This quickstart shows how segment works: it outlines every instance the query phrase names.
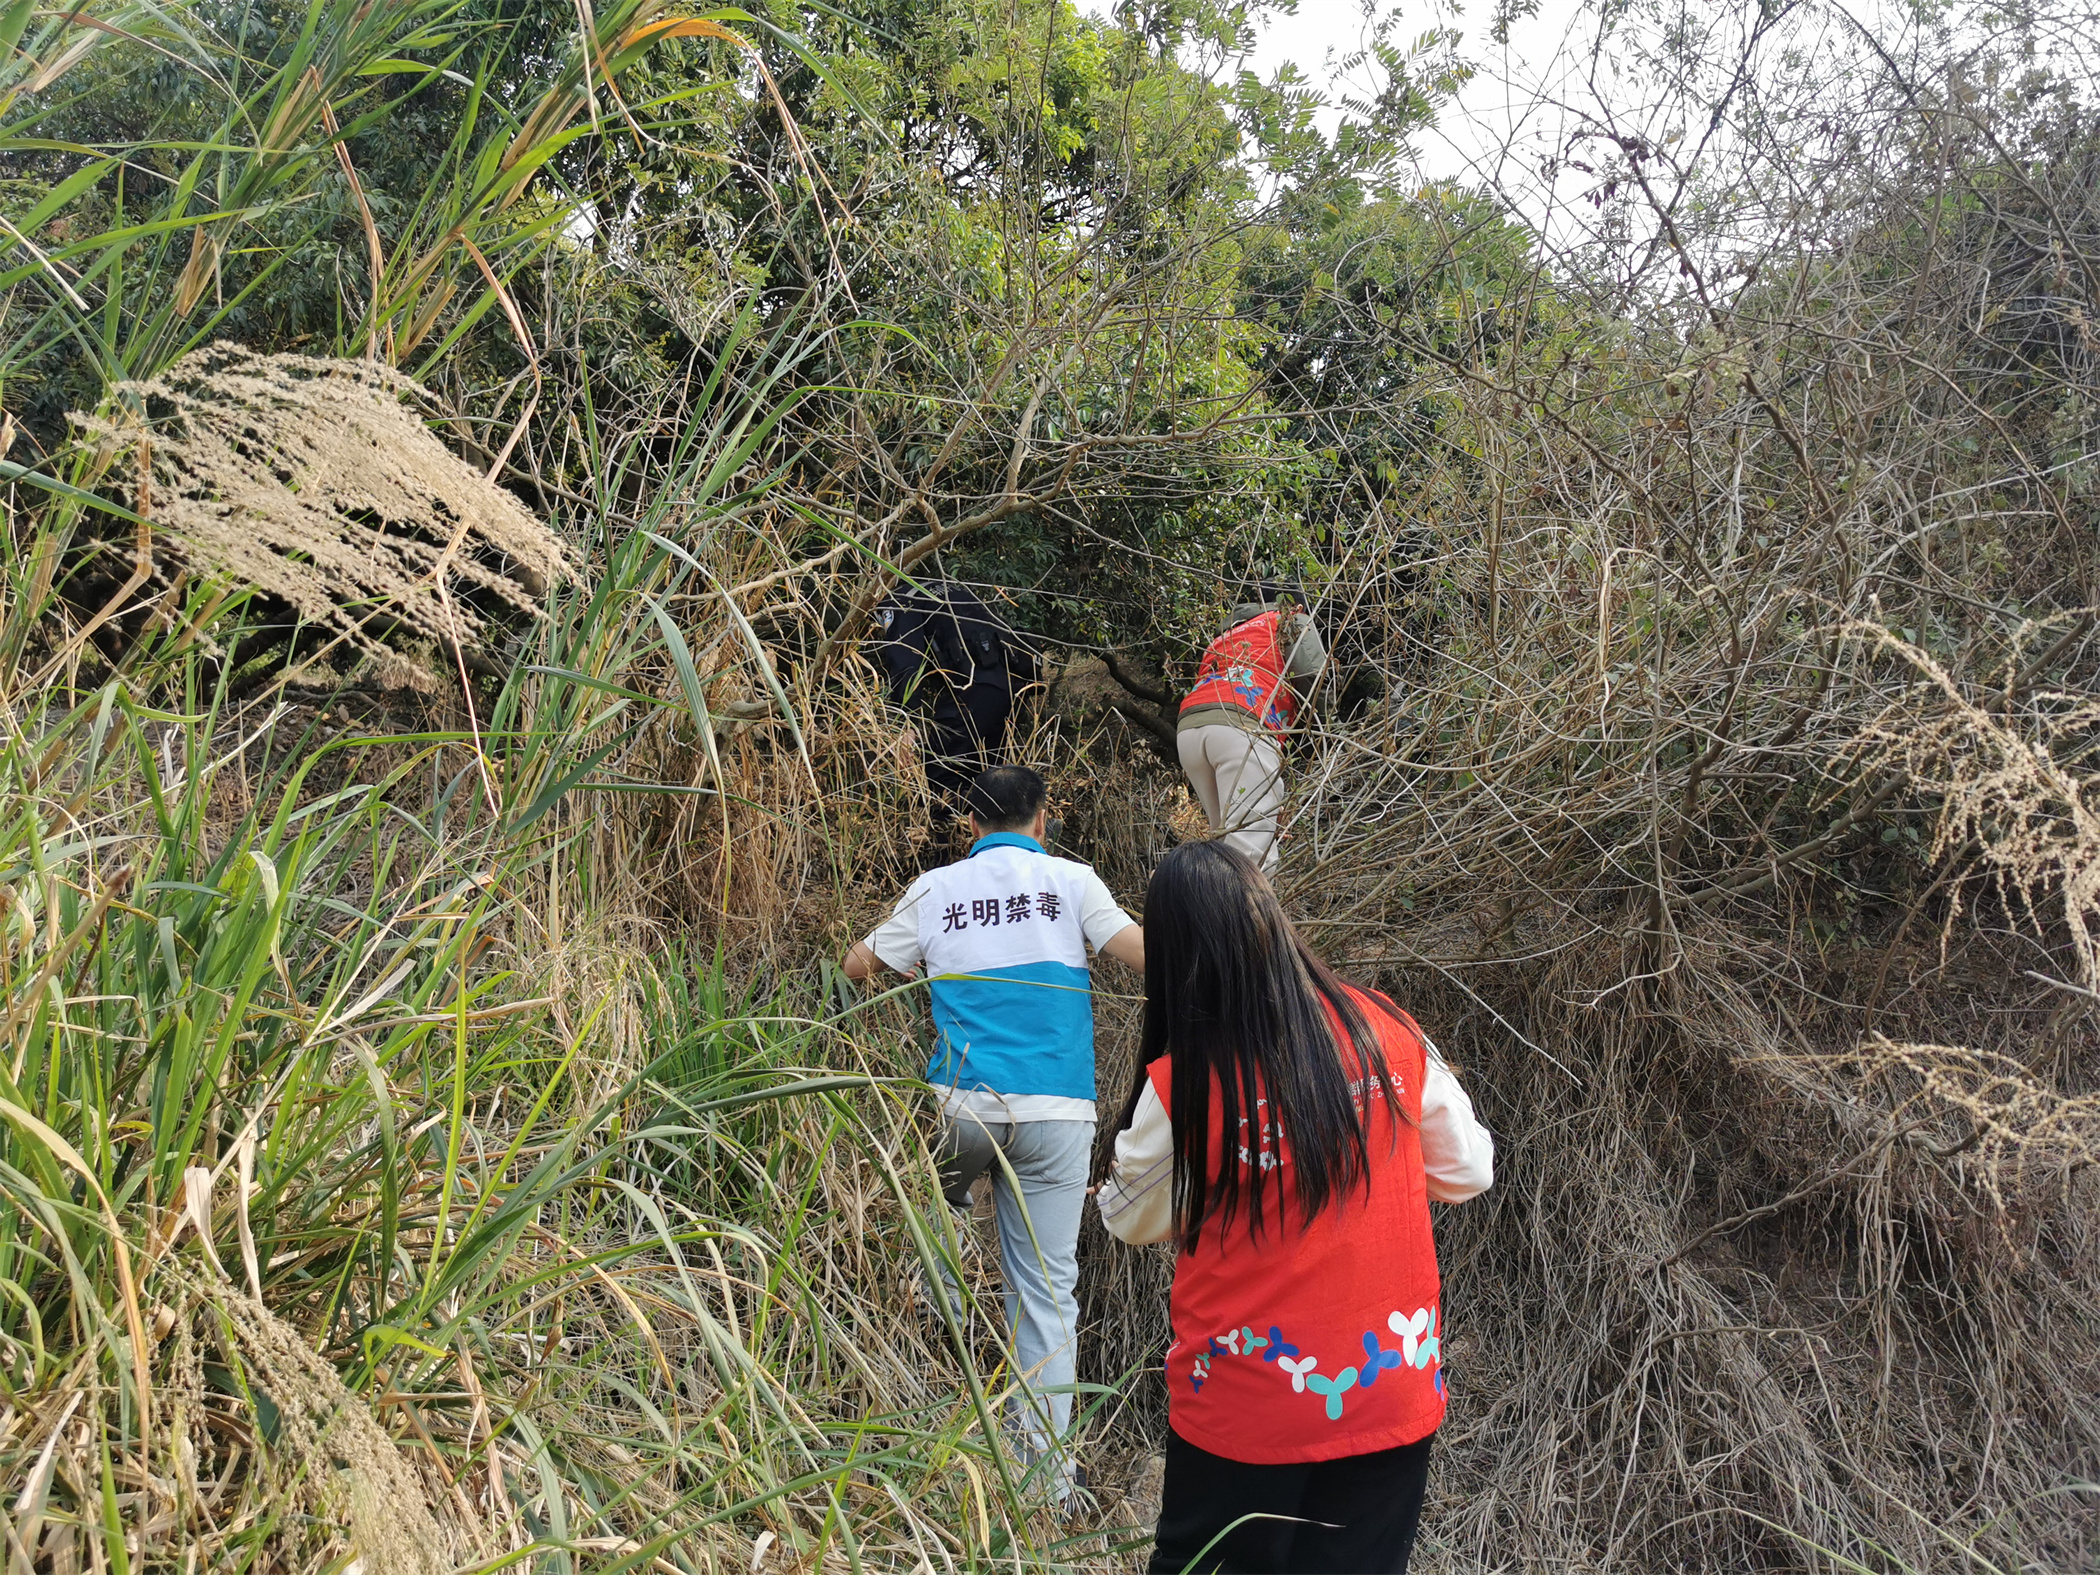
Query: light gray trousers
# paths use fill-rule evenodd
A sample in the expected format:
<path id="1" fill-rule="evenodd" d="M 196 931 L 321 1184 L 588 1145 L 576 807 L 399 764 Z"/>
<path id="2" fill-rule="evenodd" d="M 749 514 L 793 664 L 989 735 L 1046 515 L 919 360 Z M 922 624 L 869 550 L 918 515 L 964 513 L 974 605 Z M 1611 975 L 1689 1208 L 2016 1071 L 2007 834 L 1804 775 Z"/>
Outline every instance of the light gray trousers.
<path id="1" fill-rule="evenodd" d="M 945 1118 L 940 1171 L 941 1190 L 958 1209 L 967 1204 L 971 1184 L 988 1170 L 992 1176 L 1005 1291 L 1005 1311 L 1022 1383 L 1008 1406 L 1008 1421 L 1023 1441 L 1030 1460 L 1043 1456 L 1069 1430 L 1076 1369 L 1078 1240 L 1095 1129 L 1091 1121 L 982 1122 L 966 1115 Z"/>
<path id="2" fill-rule="evenodd" d="M 1273 737 L 1221 723 L 1185 727 L 1177 733 L 1177 750 L 1181 764 L 1213 830 L 1221 840 L 1248 856 L 1265 872 L 1274 870 L 1280 859 L 1279 818 L 1286 797 L 1281 749 Z"/>

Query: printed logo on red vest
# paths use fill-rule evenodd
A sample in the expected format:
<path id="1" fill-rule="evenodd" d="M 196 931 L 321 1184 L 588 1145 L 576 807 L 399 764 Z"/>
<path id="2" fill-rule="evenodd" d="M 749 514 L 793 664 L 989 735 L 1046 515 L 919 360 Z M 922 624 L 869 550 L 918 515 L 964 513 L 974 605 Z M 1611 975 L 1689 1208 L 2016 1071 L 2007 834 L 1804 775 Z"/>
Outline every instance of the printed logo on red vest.
<path id="1" fill-rule="evenodd" d="M 1182 713 L 1198 707 L 1223 705 L 1251 713 L 1272 731 L 1287 731 L 1295 721 L 1297 699 L 1287 680 L 1287 656 L 1281 636 L 1283 613 L 1274 609 L 1232 629 L 1214 641 L 1205 652 L 1196 682 L 1181 706 Z"/>

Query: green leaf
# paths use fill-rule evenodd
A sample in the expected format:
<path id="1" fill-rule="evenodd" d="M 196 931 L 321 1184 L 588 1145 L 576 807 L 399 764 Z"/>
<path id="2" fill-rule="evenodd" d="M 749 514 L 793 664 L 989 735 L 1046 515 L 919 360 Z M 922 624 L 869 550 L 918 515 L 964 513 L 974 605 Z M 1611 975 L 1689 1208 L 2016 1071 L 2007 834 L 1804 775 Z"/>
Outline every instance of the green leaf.
<path id="1" fill-rule="evenodd" d="M 87 165 L 62 181 L 15 224 L 24 235 L 32 234 L 50 218 L 90 187 L 120 161 L 110 156 Z"/>
<path id="2" fill-rule="evenodd" d="M 10 52 L 15 49 L 33 13 L 34 0 L 12 0 L 5 10 L 0 12 L 0 48 Z"/>

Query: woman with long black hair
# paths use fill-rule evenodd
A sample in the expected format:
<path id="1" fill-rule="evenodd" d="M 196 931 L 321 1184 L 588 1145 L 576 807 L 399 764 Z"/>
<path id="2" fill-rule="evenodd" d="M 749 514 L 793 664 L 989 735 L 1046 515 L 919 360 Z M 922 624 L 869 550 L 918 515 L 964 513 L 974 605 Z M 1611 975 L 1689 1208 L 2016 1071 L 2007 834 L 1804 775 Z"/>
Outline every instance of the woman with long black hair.
<path id="1" fill-rule="evenodd" d="M 1256 865 L 1221 842 L 1196 842 L 1171 851 L 1152 876 L 1145 907 L 1147 988 L 1142 1067 L 1126 1103 L 1111 1173 L 1097 1199 L 1109 1231 L 1128 1243 L 1176 1240 L 1164 1495 L 1151 1572 L 1405 1572 L 1423 1499 L 1429 1450 L 1445 1406 L 1438 1272 L 1427 1201 L 1468 1199 L 1492 1184 L 1493 1144 L 1447 1066 L 1411 1018 L 1381 995 L 1346 984 L 1302 943 Z"/>

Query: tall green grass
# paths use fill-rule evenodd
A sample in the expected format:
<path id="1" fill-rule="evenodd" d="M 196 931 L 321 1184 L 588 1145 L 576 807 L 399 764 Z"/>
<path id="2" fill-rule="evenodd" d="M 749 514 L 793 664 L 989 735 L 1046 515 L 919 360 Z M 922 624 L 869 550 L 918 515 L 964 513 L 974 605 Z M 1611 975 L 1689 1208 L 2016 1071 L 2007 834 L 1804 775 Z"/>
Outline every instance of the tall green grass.
<path id="1" fill-rule="evenodd" d="M 10 1571 L 415 1570 L 1017 1569 L 1099 1563 L 1107 1537 L 1070 1535 L 1002 1444 L 997 1414 L 1011 1376 L 980 1263 L 935 1198 L 899 1012 L 842 1000 L 829 976 L 759 972 L 721 945 L 639 922 L 615 810 L 654 801 L 747 812 L 728 737 L 770 716 L 786 759 L 811 760 L 798 711 L 723 576 L 741 558 L 804 352 L 744 320 L 671 441 L 598 431 L 583 388 L 576 411 L 596 500 L 564 524 L 584 566 L 465 719 L 422 727 L 279 698 L 231 661 L 252 615 L 240 586 L 155 579 L 151 507 L 111 455 L 78 447 L 0 461 L 11 495 L 0 632 L 0 1466 Z M 588 9 L 564 59 L 467 58 L 472 19 L 449 0 L 310 0 L 287 35 L 228 42 L 200 14 L 137 2 L 1 15 L 0 161 L 56 155 L 71 171 L 12 223 L 0 383 L 63 363 L 96 388 L 150 376 L 217 332 L 325 224 L 349 140 L 434 72 L 467 69 L 468 106 L 427 193 L 373 242 L 331 348 L 426 368 L 508 311 L 505 280 L 558 239 L 570 198 L 523 199 L 588 121 L 593 93 L 682 16 L 654 0 Z M 97 147 L 55 136 L 71 92 L 166 68 L 197 79 L 202 133 Z M 917 1288 L 944 1257 L 967 1291 L 930 1307 Z M 720 700 L 725 649 L 750 681 Z M 611 526 L 613 499 L 641 499 L 638 520 Z M 704 763 L 679 781 L 657 769 L 669 755 Z M 537 95 L 503 109 L 505 71 Z M 130 180 L 149 154 L 166 180 Z"/>
<path id="2" fill-rule="evenodd" d="M 55 1568 L 340 1567 L 354 1552 L 374 1565 L 471 1566 L 749 1568 L 755 1541 L 864 1568 L 1032 1568 L 1065 1556 L 997 1437 L 1000 1344 L 968 1306 L 913 1312 L 913 1270 L 960 1246 L 930 1197 L 911 1093 L 875 1039 L 811 1014 L 816 981 L 739 982 L 712 951 L 624 945 L 582 910 L 557 942 L 540 913 L 549 868 L 578 833 L 549 831 L 548 791 L 590 760 L 594 724 L 573 708 L 620 697 L 551 651 L 517 679 L 502 733 L 333 738 L 202 704 L 151 704 L 118 678 L 69 706 L 17 703 L 0 754 L 5 1037 L 0 1037 L 0 1377 L 9 1419 L 0 1447 L 20 1548 Z M 398 1547 L 377 1529 L 412 1488 L 428 1525 Z M 535 722 L 537 704 L 566 719 L 571 748 Z"/>
<path id="3" fill-rule="evenodd" d="M 263 698 L 235 704 L 233 669 L 195 645 L 134 658 L 84 694 L 52 685 L 16 694 L 0 742 L 0 1353 L 0 1467 L 22 1556 L 38 1569 L 499 1569 L 880 1568 L 1051 1568 L 1097 1561 L 1109 1536 L 1069 1534 L 1003 1444 L 998 1416 L 1010 1379 L 995 1309 L 920 1293 L 938 1258 L 978 1290 L 985 1270 L 938 1204 L 895 1010 L 839 1001 L 824 973 L 757 973 L 720 946 L 634 924 L 606 812 L 641 795 L 730 802 L 717 671 L 695 658 L 701 634 L 761 660 L 709 566 L 753 497 L 732 484 L 764 439 L 773 383 L 765 371 L 709 397 L 681 444 L 603 461 L 656 466 L 641 528 L 584 538 L 590 570 L 560 589 L 476 725 L 411 732 L 346 726 L 339 711 Z M 683 785 L 653 775 L 663 749 L 698 753 L 709 768 Z M 218 611 L 222 647 L 238 640 L 239 598 Z M 806 760 L 789 710 L 778 747 Z M 753 359 L 777 375 L 792 358 L 766 346 Z"/>

